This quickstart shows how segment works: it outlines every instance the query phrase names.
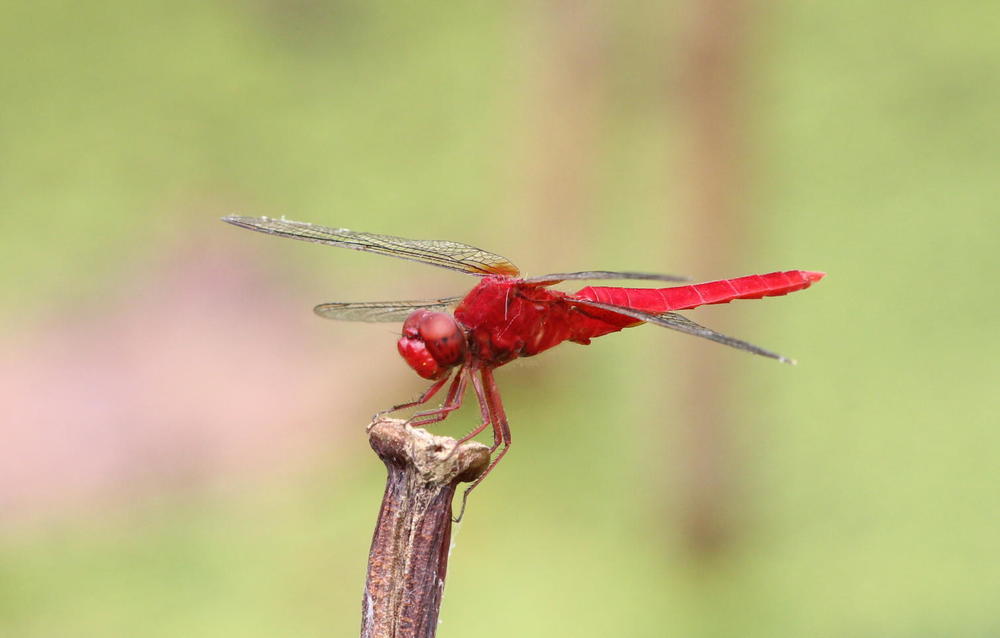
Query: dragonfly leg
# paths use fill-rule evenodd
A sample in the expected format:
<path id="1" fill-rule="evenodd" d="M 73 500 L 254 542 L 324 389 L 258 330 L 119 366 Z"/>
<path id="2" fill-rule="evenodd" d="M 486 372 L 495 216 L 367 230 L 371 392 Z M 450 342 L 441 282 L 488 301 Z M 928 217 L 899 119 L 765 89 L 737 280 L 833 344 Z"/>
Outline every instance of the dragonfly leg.
<path id="1" fill-rule="evenodd" d="M 473 385 L 480 407 L 482 420 L 481 424 L 457 441 L 448 456 L 450 458 L 460 447 L 464 443 L 472 439 L 492 424 L 492 420 L 485 396 L 482 382 L 475 372 L 470 373 Z M 496 441 L 494 446 L 490 451 L 491 455 L 496 446 Z"/>
<path id="2" fill-rule="evenodd" d="M 463 366 L 455 376 L 449 390 L 445 403 L 440 408 L 419 412 L 410 417 L 407 421 L 410 425 L 421 426 L 442 421 L 453 411 L 461 406 L 467 383 L 468 377 L 468 370 Z"/>
<path id="3" fill-rule="evenodd" d="M 481 373 L 484 384 L 484 392 L 494 431 L 494 445 L 491 452 L 503 444 L 502 448 L 483 473 L 464 491 L 459 515 L 453 519 L 456 523 L 460 522 L 464 514 L 469 494 L 484 480 L 499 463 L 509 450 L 511 442 L 511 434 L 497 386 L 491 370 L 487 368 L 483 368 Z"/>
<path id="4" fill-rule="evenodd" d="M 373 420 L 390 413 L 423 404 L 430 400 L 444 385 L 449 378 L 446 376 L 433 384 L 419 396 L 416 400 L 396 405 L 388 409 L 377 412 Z"/>

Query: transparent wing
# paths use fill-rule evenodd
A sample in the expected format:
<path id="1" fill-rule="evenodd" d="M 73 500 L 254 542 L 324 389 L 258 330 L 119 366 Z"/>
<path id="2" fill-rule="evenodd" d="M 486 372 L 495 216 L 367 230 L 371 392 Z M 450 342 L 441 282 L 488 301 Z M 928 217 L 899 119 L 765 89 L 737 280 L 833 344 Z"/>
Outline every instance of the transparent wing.
<path id="1" fill-rule="evenodd" d="M 654 314 L 620 306 L 587 300 L 569 299 L 568 301 L 576 305 L 598 308 L 634 318 L 638 320 L 714 341 L 731 347 L 774 359 L 786 363 L 794 365 L 796 361 L 741 340 L 722 334 L 701 325 L 681 315 L 670 312 Z"/>
<path id="2" fill-rule="evenodd" d="M 226 222 L 243 228 L 274 235 L 396 257 L 480 276 L 492 274 L 516 276 L 520 271 L 504 257 L 464 244 L 441 240 L 416 240 L 393 236 L 331 228 L 309 223 L 263 217 L 226 216 L 221 219 Z"/>
<path id="3" fill-rule="evenodd" d="M 691 281 L 689 277 L 667 274 L 646 273 L 625 271 L 621 272 L 613 271 L 584 271 L 568 273 L 557 273 L 525 279 L 529 283 L 537 283 L 541 285 L 548 285 L 568 280 L 651 280 L 675 282 L 682 282 Z"/>
<path id="4" fill-rule="evenodd" d="M 441 312 L 448 311 L 461 301 L 461 296 L 430 300 L 389 301 L 383 302 L 335 302 L 320 304 L 314 308 L 314 312 L 323 318 L 346 321 L 387 322 L 403 321 L 412 312 L 419 309 L 426 309 Z"/>

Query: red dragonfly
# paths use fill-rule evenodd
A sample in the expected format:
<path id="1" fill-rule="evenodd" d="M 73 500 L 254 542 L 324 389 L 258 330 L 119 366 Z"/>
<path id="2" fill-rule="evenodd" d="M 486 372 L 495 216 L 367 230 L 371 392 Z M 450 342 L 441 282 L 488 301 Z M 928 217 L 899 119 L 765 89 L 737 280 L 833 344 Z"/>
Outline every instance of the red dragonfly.
<path id="1" fill-rule="evenodd" d="M 375 322 L 404 321 L 397 350 L 410 367 L 433 384 L 415 400 L 394 406 L 382 414 L 426 404 L 452 379 L 444 403 L 438 408 L 416 413 L 409 422 L 417 426 L 440 422 L 459 407 L 470 381 L 478 400 L 483 421 L 459 441 L 459 445 L 492 426 L 494 438 L 491 454 L 499 450 L 484 473 L 466 491 L 465 496 L 487 476 L 509 450 L 511 434 L 492 370 L 517 358 L 534 355 L 566 341 L 587 345 L 591 339 L 647 322 L 787 363 L 794 361 L 744 341 L 715 332 L 674 312 L 704 305 L 781 295 L 807 288 L 826 274 L 821 272 L 791 270 L 690 285 L 659 288 L 585 287 L 571 295 L 548 287 L 567 280 L 629 280 L 688 281 L 684 277 L 634 272 L 583 271 L 520 279 L 518 269 L 504 257 L 465 244 L 438 240 L 419 240 L 333 228 L 308 223 L 264 217 L 227 216 L 222 220 L 243 228 L 284 237 L 392 256 L 461 272 L 481 278 L 478 284 L 465 296 L 409 301 L 326 303 L 314 307 L 319 316 L 330 319 Z"/>

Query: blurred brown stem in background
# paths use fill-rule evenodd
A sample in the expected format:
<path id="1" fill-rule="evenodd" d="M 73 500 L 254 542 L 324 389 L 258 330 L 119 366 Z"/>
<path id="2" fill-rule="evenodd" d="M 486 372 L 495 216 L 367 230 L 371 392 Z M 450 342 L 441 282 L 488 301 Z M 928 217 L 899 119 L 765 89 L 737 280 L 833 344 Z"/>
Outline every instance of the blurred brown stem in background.
<path id="1" fill-rule="evenodd" d="M 458 483 L 475 480 L 487 467 L 490 458 L 488 446 L 469 440 L 452 454 L 456 441 L 452 438 L 435 436 L 395 419 L 379 419 L 369 426 L 370 445 L 386 465 L 388 474 L 386 487 L 371 545 L 362 611 L 361 638 L 432 638 L 436 631 L 446 574 L 452 523 L 452 500 Z"/>
<path id="2" fill-rule="evenodd" d="M 688 246 L 686 257 L 690 272 L 726 276 L 738 260 L 744 226 L 742 198 L 745 177 L 743 103 L 744 60 L 747 55 L 747 20 L 751 6 L 744 0 L 698 0 L 675 5 L 681 27 L 668 30 L 680 39 L 672 45 L 679 61 L 670 68 L 680 81 L 668 95 L 680 110 L 682 147 L 677 177 L 666 180 L 681 199 L 670 204 L 680 218 L 679 234 L 668 238 L 675 251 Z M 527 185 L 524 207 L 543 225 L 534 235 L 551 261 L 572 260 L 577 238 L 593 233 L 586 220 L 607 218 L 591 211 L 601 129 L 612 65 L 609 59 L 609 9 L 591 1 L 549 0 L 533 7 L 537 20 L 535 75 L 535 100 L 530 111 L 528 161 L 524 162 Z M 685 540 L 695 554 L 712 554 L 724 547 L 732 531 L 730 518 L 735 484 L 729 415 L 731 382 L 727 375 L 727 352 L 714 352 L 700 343 L 687 343 L 681 396 L 687 402 L 681 437 L 681 523 Z"/>
<path id="3" fill-rule="evenodd" d="M 744 144 L 744 74 L 747 51 L 747 24 L 751 6 L 742 0 L 696 0 L 680 6 L 684 13 L 680 33 L 680 98 L 683 144 L 679 160 L 681 208 L 684 212 L 684 237 L 671 239 L 690 247 L 687 255 L 692 272 L 723 276 L 739 256 L 745 223 L 743 207 L 745 177 Z M 687 354 L 682 383 L 686 407 L 681 455 L 682 526 L 689 548 L 698 555 L 715 555 L 728 544 L 734 531 L 731 519 L 735 485 L 730 410 L 731 381 L 725 359 L 730 353 L 711 350 L 696 343 L 684 343 Z"/>
<path id="4" fill-rule="evenodd" d="M 587 237 L 586 220 L 591 219 L 598 160 L 598 137 L 602 123 L 608 70 L 606 24 L 601 15 L 602 4 L 592 1 L 546 0 L 530 8 L 535 23 L 530 51 L 538 51 L 537 56 L 527 61 L 533 83 L 529 96 L 526 149 L 519 177 L 523 182 L 522 201 L 513 202 L 518 209 L 527 210 L 536 228 L 533 234 L 536 252 L 546 254 L 553 268 L 569 268 L 579 254 L 582 238 Z M 552 242 L 551 237 L 559 237 L 560 241 Z"/>

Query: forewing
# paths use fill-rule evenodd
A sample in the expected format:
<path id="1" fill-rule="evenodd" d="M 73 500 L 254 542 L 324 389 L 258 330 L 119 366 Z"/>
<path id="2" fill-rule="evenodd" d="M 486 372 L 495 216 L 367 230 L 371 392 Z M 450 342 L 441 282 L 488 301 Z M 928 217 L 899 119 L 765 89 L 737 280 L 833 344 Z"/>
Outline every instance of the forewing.
<path id="1" fill-rule="evenodd" d="M 689 277 L 667 274 L 647 273 L 623 271 L 581 271 L 583 272 L 557 273 L 525 279 L 526 283 L 537 283 L 541 285 L 549 285 L 568 280 L 650 280 L 674 282 L 683 282 L 690 281 Z"/>
<path id="2" fill-rule="evenodd" d="M 450 297 L 441 299 L 427 300 L 393 301 L 377 302 L 335 302 L 320 304 L 314 308 L 314 312 L 321 317 L 335 320 L 373 322 L 391 322 L 402 321 L 415 310 L 424 309 L 441 312 L 448 311 L 461 301 L 462 297 Z"/>
<path id="3" fill-rule="evenodd" d="M 504 257 L 465 244 L 441 240 L 416 240 L 393 236 L 331 228 L 309 223 L 263 217 L 228 216 L 221 219 L 231 224 L 263 233 L 396 257 L 480 276 L 493 274 L 515 276 L 519 275 L 519 270 Z"/>
<path id="4" fill-rule="evenodd" d="M 670 312 L 654 314 L 620 306 L 587 300 L 572 299 L 567 301 L 574 304 L 589 307 L 598 308 L 634 318 L 638 320 L 714 341 L 728 346 L 755 354 L 775 359 L 784 363 L 795 364 L 795 360 L 791 359 L 741 340 L 728 336 L 705 327 L 679 314 Z"/>

